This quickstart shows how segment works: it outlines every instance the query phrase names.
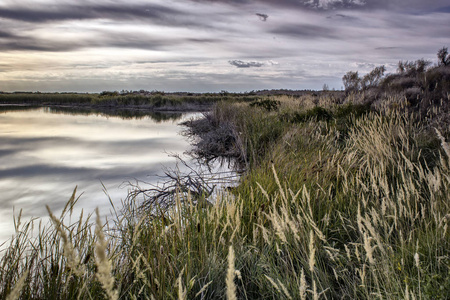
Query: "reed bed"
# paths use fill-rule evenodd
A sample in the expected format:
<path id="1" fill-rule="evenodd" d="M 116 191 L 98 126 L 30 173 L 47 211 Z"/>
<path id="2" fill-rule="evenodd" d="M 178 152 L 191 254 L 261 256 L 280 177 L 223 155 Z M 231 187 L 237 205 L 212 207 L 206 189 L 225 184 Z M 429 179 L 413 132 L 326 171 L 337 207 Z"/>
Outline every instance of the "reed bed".
<path id="1" fill-rule="evenodd" d="M 141 108 L 152 109 L 162 111 L 168 110 L 187 111 L 207 110 L 215 103 L 219 101 L 241 101 L 250 102 L 261 97 L 251 93 L 205 93 L 201 94 L 183 93 L 167 93 L 156 91 L 137 91 L 109 92 L 105 91 L 101 93 L 56 93 L 24 92 L 4 93 L 0 92 L 0 104 L 14 105 L 60 106 L 79 107 L 84 108 L 88 107 L 101 108 L 129 108 Z"/>
<path id="2" fill-rule="evenodd" d="M 70 224 L 65 221 L 76 201 L 75 191 L 59 219 L 51 213 L 52 223 L 40 227 L 37 236 L 31 236 L 37 221 L 22 223 L 17 219 L 16 234 L 1 254 L 0 285 L 0 298 L 17 299 L 382 299 L 447 299 L 450 294 L 450 164 L 448 136 L 441 131 L 435 132 L 419 121 L 415 116 L 396 108 L 376 113 L 359 104 L 338 104 L 331 98 L 305 105 L 308 100 L 289 97 L 276 97 L 277 107 L 271 111 L 244 103 L 217 103 L 209 118 L 218 124 L 229 124 L 235 138 L 234 146 L 238 147 L 241 161 L 248 167 L 238 187 L 231 191 L 224 191 L 208 206 L 195 205 L 197 199 L 180 192 L 172 208 L 163 210 L 156 203 L 144 210 L 140 208 L 138 199 L 130 199 L 111 221 L 103 225 L 98 212 L 96 220 L 90 215 Z"/>

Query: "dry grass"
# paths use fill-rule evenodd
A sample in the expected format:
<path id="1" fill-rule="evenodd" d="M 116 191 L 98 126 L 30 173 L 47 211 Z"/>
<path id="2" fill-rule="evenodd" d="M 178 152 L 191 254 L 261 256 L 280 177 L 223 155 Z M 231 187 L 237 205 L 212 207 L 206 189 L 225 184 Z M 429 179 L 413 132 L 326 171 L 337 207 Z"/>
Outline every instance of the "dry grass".
<path id="1" fill-rule="evenodd" d="M 115 299 L 119 298 L 148 299 L 382 299 L 402 298 L 445 299 L 450 293 L 450 234 L 448 228 L 450 221 L 450 158 L 445 155 L 444 138 L 424 133 L 426 126 L 398 110 L 366 113 L 357 117 L 350 113 L 324 122 L 313 117 L 300 123 L 282 119 L 286 111 L 303 113 L 305 109 L 299 99 L 281 97 L 279 110 L 265 113 L 263 109 L 250 107 L 246 104 L 220 104 L 215 113 L 218 117 L 217 122 L 231 122 L 239 135 L 239 143 L 249 169 L 234 194 L 222 193 L 210 207 L 196 206 L 190 197 L 180 193 L 173 209 L 162 210 L 155 204 L 146 212 L 139 209 L 135 201 L 125 202 L 123 211 L 108 228 L 97 218 L 95 225 L 88 219 L 64 226 L 64 213 L 60 218 L 52 217 L 53 224 L 41 229 L 37 238 L 30 237 L 33 222 L 22 224 L 11 244 L 1 255 L 0 298 L 58 299 Z M 331 104 L 327 107 L 336 117 L 338 107 Z"/>

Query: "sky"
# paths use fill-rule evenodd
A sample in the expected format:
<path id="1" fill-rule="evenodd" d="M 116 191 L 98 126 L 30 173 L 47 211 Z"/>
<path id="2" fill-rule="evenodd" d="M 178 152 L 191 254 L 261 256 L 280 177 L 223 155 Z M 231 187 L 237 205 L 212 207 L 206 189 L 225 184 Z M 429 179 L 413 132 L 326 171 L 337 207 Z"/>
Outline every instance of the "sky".
<path id="1" fill-rule="evenodd" d="M 450 46 L 450 0 L 186 0 L 94 0 L 0 0 L 0 91 L 93 92 L 120 90 L 146 90 L 202 92 L 216 92 L 224 90 L 235 92 L 268 89 L 322 89 L 324 84 L 336 89 L 342 89 L 342 76 L 348 71 L 357 71 L 364 75 L 378 65 L 385 65 L 388 72 L 393 73 L 399 60 L 429 59 L 435 64 L 437 50 Z"/>

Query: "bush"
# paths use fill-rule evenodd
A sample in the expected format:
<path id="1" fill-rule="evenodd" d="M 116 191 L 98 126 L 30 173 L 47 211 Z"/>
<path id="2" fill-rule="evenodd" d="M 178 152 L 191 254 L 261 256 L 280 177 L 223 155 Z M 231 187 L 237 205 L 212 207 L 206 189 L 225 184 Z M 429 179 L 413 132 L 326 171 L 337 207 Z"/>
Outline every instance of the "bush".
<path id="1" fill-rule="evenodd" d="M 331 120 L 333 116 L 331 112 L 324 108 L 317 106 L 312 109 L 308 110 L 307 111 L 303 113 L 295 112 L 292 116 L 290 120 L 293 123 L 299 123 L 307 121 L 313 119 L 313 120 L 322 121 L 327 121 Z"/>
<path id="2" fill-rule="evenodd" d="M 266 100 L 260 100 L 254 101 L 249 104 L 251 108 L 252 107 L 258 107 L 263 108 L 268 111 L 273 111 L 277 110 L 280 104 L 280 101 L 273 100 L 269 99 L 264 99 Z"/>

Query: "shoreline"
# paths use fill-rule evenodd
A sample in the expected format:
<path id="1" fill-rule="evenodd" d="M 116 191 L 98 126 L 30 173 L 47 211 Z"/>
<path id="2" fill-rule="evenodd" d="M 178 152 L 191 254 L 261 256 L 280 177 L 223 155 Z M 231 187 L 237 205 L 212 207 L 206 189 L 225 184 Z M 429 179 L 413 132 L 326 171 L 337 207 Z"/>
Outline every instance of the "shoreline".
<path id="1" fill-rule="evenodd" d="M 99 110 L 104 112 L 122 110 L 135 111 L 158 112 L 176 113 L 185 112 L 205 112 L 211 109 L 213 104 L 203 104 L 189 103 L 177 105 L 166 105 L 162 106 L 148 105 L 105 105 L 77 103 L 63 104 L 42 103 L 38 104 L 34 103 L 0 103 L 0 107 L 45 107 L 49 108 L 72 109 Z"/>

